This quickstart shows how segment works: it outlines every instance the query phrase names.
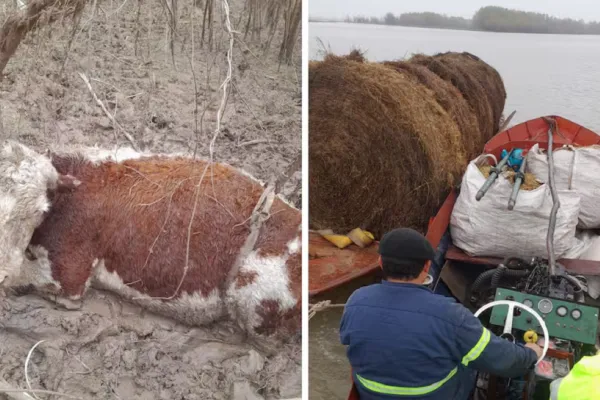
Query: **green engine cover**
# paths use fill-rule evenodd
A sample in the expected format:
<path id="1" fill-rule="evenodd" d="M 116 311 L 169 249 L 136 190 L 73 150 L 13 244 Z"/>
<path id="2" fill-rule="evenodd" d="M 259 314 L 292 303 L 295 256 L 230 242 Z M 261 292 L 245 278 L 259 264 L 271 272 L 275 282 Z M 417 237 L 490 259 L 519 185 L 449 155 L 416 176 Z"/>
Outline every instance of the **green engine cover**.
<path id="1" fill-rule="evenodd" d="M 525 294 L 507 289 L 497 288 L 495 300 L 512 300 L 527 305 L 535 311 L 544 319 L 550 336 L 556 338 L 588 344 L 595 344 L 598 327 L 598 318 L 599 312 L 598 308 L 592 307 L 579 303 Z M 520 310 L 520 315 L 515 315 L 513 321 L 513 329 L 525 331 L 532 329 L 541 334 L 543 332 L 536 318 L 524 310 L 515 309 L 517 314 Z M 499 326 L 504 326 L 508 310 L 508 306 L 494 306 L 489 323 Z"/>

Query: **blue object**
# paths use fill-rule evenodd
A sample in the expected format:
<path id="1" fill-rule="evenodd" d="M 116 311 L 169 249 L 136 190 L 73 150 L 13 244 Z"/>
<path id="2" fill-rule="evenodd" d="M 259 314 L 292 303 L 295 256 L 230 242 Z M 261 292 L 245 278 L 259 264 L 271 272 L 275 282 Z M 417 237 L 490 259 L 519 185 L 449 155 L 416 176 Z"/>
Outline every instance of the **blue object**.
<path id="1" fill-rule="evenodd" d="M 476 369 L 483 370 L 499 376 L 514 377 L 525 375 L 537 360 L 535 352 L 491 334 L 471 312 L 453 299 L 432 293 L 429 289 L 420 285 L 383 281 L 382 283 L 363 287 L 354 292 L 346 304 L 340 327 L 341 343 L 347 346 L 347 355 L 353 370 L 353 378 L 362 400 L 380 400 L 394 398 L 406 400 L 466 400 L 475 383 Z M 396 397 L 386 394 L 394 391 L 409 393 Z"/>
<path id="2" fill-rule="evenodd" d="M 508 160 L 508 166 L 514 169 L 515 171 L 519 169 L 523 161 L 523 150 L 519 148 L 516 148 L 512 153 Z M 503 149 L 501 153 L 501 158 L 503 159 L 507 156 L 509 152 L 505 149 Z"/>

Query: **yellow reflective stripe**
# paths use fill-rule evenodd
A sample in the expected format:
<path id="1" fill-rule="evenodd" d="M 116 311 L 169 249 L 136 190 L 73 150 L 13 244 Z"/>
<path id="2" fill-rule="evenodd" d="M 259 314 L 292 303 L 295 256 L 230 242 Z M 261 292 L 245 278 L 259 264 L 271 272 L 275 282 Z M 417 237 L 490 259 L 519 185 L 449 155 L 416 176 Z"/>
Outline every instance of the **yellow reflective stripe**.
<path id="1" fill-rule="evenodd" d="M 474 347 L 470 350 L 468 354 L 463 357 L 462 362 L 463 366 L 468 366 L 469 363 L 477 359 L 482 353 L 489 342 L 491 337 L 490 332 L 485 328 L 483 328 L 483 332 L 479 340 Z"/>
<path id="2" fill-rule="evenodd" d="M 424 395 L 432 392 L 436 390 L 453 377 L 457 372 L 458 368 L 456 367 L 442 380 L 431 385 L 420 387 L 408 387 L 390 386 L 366 379 L 357 374 L 355 375 L 359 381 L 365 388 L 377 393 L 392 395 Z"/>

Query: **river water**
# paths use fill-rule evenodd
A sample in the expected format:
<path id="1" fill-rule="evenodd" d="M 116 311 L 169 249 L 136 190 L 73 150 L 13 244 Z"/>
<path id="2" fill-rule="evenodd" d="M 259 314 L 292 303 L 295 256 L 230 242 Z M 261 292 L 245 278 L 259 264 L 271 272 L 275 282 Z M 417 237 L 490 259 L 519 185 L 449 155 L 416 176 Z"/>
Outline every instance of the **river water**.
<path id="1" fill-rule="evenodd" d="M 355 47 L 367 51 L 366 58 L 375 61 L 401 59 L 416 53 L 432 54 L 449 51 L 467 51 L 478 56 L 498 70 L 502 77 L 507 90 L 506 115 L 516 109 L 511 125 L 544 115 L 555 114 L 569 119 L 600 133 L 600 36 L 513 34 L 380 26 L 339 23 L 309 23 L 309 50 L 311 59 L 322 58 L 323 45 L 336 54 L 346 54 Z M 350 387 L 350 371 L 343 346 L 339 344 L 339 325 L 342 309 L 330 309 L 319 313 L 310 320 L 309 359 L 310 400 L 333 400 L 346 398 Z M 343 302 L 346 294 L 340 295 L 341 289 L 331 294 L 337 302 Z"/>
<path id="2" fill-rule="evenodd" d="M 507 92 L 505 114 L 517 110 L 512 122 L 517 123 L 544 115 L 558 114 L 600 133 L 600 36 L 520 34 L 479 32 L 339 23 L 309 23 L 309 50 L 311 59 L 319 59 L 322 47 L 318 40 L 337 54 L 346 54 L 355 47 L 367 51 L 366 56 L 369 60 L 378 61 L 406 58 L 415 53 L 432 54 L 449 51 L 467 51 L 479 57 L 497 69 L 503 78 Z"/>

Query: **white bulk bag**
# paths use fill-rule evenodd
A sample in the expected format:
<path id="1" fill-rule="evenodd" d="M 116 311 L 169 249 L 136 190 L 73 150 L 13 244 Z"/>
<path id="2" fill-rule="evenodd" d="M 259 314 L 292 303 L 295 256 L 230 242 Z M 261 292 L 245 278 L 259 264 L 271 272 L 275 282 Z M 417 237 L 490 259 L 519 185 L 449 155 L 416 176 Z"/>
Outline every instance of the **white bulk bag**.
<path id="1" fill-rule="evenodd" d="M 596 261 L 600 261 L 600 236 L 596 235 L 590 234 L 592 236 L 590 245 L 588 246 L 587 250 L 580 255 L 579 259 L 584 260 Z M 597 299 L 600 295 L 600 276 L 586 276 L 588 287 L 588 293 L 591 298 Z"/>
<path id="2" fill-rule="evenodd" d="M 600 146 L 588 146 L 590 147 L 572 148 L 572 147 L 557 149 L 553 152 L 555 184 L 558 190 L 574 190 L 579 194 L 581 199 L 579 219 L 579 228 L 590 229 L 600 228 Z M 527 170 L 535 175 L 537 179 L 547 183 L 548 177 L 548 165 L 546 153 L 537 144 L 532 147 L 527 156 Z"/>
<path id="3" fill-rule="evenodd" d="M 509 256 L 526 257 L 540 257 L 547 258 L 546 239 L 552 205 L 551 190 L 546 184 L 532 191 L 520 190 L 513 211 L 508 211 L 508 204 L 513 185 L 502 175 L 497 178 L 481 201 L 476 201 L 476 194 L 486 181 L 474 160 L 468 166 L 461 185 L 461 190 L 453 210 L 450 223 L 451 236 L 454 244 L 472 256 L 505 257 Z M 554 236 L 554 251 L 557 258 L 569 253 L 570 257 L 578 256 L 584 249 L 584 244 L 575 236 L 578 219 L 580 199 L 576 191 L 560 190 L 559 194 L 561 205 L 558 211 Z"/>

